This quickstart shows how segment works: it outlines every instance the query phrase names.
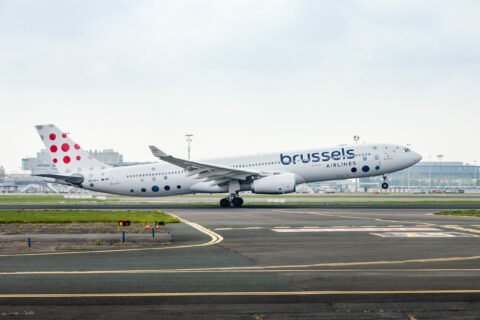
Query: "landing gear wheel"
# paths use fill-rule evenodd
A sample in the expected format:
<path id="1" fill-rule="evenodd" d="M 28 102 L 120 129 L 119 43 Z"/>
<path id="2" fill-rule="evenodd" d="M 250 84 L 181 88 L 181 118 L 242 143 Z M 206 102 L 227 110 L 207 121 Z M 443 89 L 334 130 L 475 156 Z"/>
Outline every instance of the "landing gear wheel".
<path id="1" fill-rule="evenodd" d="M 385 183 L 382 183 L 381 187 L 382 185 L 382 189 L 388 189 L 389 186 L 388 183 L 384 182 Z"/>
<path id="2" fill-rule="evenodd" d="M 239 197 L 235 197 L 234 199 L 233 197 L 232 203 L 235 207 L 239 207 L 242 206 L 243 202 L 243 199 Z"/>
<path id="3" fill-rule="evenodd" d="M 230 205 L 230 201 L 228 199 L 224 198 L 225 199 L 221 199 L 220 202 L 220 206 L 224 208 L 229 207 Z"/>

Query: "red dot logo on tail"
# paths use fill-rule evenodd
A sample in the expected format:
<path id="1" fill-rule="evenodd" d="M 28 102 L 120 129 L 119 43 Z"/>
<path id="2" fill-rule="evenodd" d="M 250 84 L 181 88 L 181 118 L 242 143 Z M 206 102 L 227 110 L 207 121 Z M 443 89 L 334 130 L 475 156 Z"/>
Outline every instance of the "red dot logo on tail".
<path id="1" fill-rule="evenodd" d="M 74 148 L 78 150 L 79 148 L 80 150 L 80 147 L 77 143 L 76 145 L 75 143 Z"/>
<path id="2" fill-rule="evenodd" d="M 52 145 L 50 148 L 50 151 L 53 153 L 57 152 L 58 149 L 56 145 Z"/>
<path id="3" fill-rule="evenodd" d="M 81 160 L 81 157 L 80 156 L 76 156 L 76 160 L 79 161 Z"/>
<path id="4" fill-rule="evenodd" d="M 58 161 L 55 157 L 53 160 L 53 163 L 57 163 Z"/>
<path id="5" fill-rule="evenodd" d="M 52 141 L 56 139 L 56 135 L 52 133 L 52 134 L 49 135 L 50 140 L 52 140 Z"/>
<path id="6" fill-rule="evenodd" d="M 63 133 L 62 136 L 63 138 L 67 138 L 67 134 L 65 133 Z"/>
<path id="7" fill-rule="evenodd" d="M 67 143 L 63 143 L 61 147 L 64 152 L 67 152 L 69 149 L 70 148 L 68 144 Z"/>
<path id="8" fill-rule="evenodd" d="M 65 156 L 63 159 L 64 163 L 66 163 L 66 164 L 70 162 L 71 160 L 69 156 Z"/>

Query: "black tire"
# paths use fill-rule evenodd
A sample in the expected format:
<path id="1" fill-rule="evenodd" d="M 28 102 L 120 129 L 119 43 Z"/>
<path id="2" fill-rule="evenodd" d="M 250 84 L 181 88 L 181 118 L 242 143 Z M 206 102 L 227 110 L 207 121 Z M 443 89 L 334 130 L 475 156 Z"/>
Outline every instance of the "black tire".
<path id="1" fill-rule="evenodd" d="M 239 197 L 237 197 L 232 200 L 232 204 L 236 207 L 238 207 L 242 206 L 243 202 L 243 199 Z"/>
<path id="2" fill-rule="evenodd" d="M 381 187 L 382 185 L 382 189 L 388 189 L 389 186 L 388 183 L 384 182 L 385 183 L 382 183 Z"/>
<path id="3" fill-rule="evenodd" d="M 220 202 L 220 206 L 224 208 L 229 207 L 230 205 L 230 201 L 228 199 L 224 198 L 225 199 L 221 199 Z"/>

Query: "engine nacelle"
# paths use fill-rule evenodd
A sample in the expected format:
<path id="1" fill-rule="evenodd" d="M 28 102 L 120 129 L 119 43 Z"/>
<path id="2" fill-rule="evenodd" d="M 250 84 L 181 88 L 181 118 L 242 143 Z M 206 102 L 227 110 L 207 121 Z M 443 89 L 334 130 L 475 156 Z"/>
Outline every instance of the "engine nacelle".
<path id="1" fill-rule="evenodd" d="M 285 174 L 281 174 L 269 176 L 256 180 L 252 183 L 251 188 L 253 193 L 262 194 L 279 194 L 290 193 L 295 191 L 296 181 L 295 174 L 287 173 Z"/>

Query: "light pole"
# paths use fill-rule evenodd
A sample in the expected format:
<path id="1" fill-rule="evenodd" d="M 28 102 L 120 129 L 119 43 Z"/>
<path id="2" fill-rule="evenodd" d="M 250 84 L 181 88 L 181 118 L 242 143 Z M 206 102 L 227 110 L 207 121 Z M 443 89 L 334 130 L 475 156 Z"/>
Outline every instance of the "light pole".
<path id="1" fill-rule="evenodd" d="M 359 178 L 356 178 L 355 183 L 356 183 L 355 188 L 355 193 L 358 193 Z M 358 141 L 360 140 L 360 137 L 357 135 L 354 135 L 353 139 L 356 145 L 357 143 L 358 145 Z"/>
<path id="2" fill-rule="evenodd" d="M 190 160 L 191 150 L 191 145 L 193 134 L 186 134 L 185 137 L 186 137 L 187 145 L 188 160 Z"/>

